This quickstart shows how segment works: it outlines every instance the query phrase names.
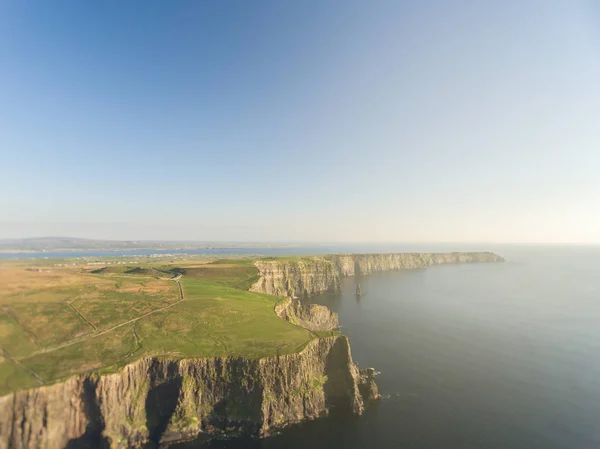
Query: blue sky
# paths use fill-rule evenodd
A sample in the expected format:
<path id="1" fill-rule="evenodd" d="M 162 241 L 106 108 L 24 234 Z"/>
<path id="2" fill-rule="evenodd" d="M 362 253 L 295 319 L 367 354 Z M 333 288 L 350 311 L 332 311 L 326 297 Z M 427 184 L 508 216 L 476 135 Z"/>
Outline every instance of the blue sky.
<path id="1" fill-rule="evenodd" d="M 600 6 L 594 1 L 330 1 L 226 1 L 0 2 L 0 210 L 0 238 L 52 235 L 121 239 L 457 242 L 555 242 L 600 243 Z"/>

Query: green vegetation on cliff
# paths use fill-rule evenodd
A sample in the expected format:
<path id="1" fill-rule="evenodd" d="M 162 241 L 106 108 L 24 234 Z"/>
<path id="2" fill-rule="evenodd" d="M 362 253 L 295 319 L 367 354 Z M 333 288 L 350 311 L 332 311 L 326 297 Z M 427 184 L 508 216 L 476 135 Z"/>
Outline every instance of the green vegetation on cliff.
<path id="1" fill-rule="evenodd" d="M 95 370 L 110 371 L 147 355 L 175 358 L 218 356 L 240 356 L 255 358 L 294 352 L 315 336 L 308 331 L 281 319 L 274 313 L 275 297 L 246 290 L 258 279 L 258 271 L 248 258 L 216 261 L 200 260 L 185 263 L 129 265 L 123 264 L 90 268 L 80 265 L 54 266 L 46 262 L 42 265 L 22 264 L 5 265 L 0 270 L 0 395 L 19 389 L 56 382 L 73 374 Z"/>
<path id="2" fill-rule="evenodd" d="M 493 262 L 503 260 L 492 253 L 437 253 L 429 254 L 378 254 L 266 259 L 133 260 L 9 262 L 0 265 L 0 446 L 18 449 L 43 449 L 51 447 L 77 447 L 102 440 L 112 449 L 138 448 L 184 439 L 235 432 L 262 437 L 279 428 L 323 415 L 336 406 L 360 415 L 369 402 L 379 397 L 373 369 L 360 370 L 352 359 L 348 339 L 339 333 L 337 315 L 324 307 L 306 304 L 292 297 L 339 289 L 341 277 L 391 270 L 417 268 L 446 263 Z"/>
<path id="3" fill-rule="evenodd" d="M 205 258 L 175 261 L 162 259 L 152 262 L 130 263 L 124 259 L 91 263 L 73 260 L 24 262 L 8 262 L 0 266 L 0 395 L 38 385 L 51 384 L 75 374 L 94 371 L 111 372 L 145 356 L 179 359 L 221 356 L 239 356 L 252 359 L 298 352 L 314 338 L 336 335 L 337 316 L 315 306 L 307 308 L 294 301 L 285 306 L 275 296 L 301 296 L 339 289 L 341 277 L 390 270 L 418 268 L 436 264 L 502 261 L 500 257 L 491 253 L 421 253 L 417 254 L 376 254 L 217 260 Z"/>

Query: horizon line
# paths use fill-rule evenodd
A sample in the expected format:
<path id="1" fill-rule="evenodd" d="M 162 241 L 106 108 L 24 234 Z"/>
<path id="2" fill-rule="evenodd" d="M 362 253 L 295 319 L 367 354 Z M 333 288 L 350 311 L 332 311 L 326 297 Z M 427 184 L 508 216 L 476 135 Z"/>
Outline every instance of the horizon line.
<path id="1" fill-rule="evenodd" d="M 508 245 L 547 245 L 588 246 L 595 246 L 600 245 L 600 242 L 589 242 L 567 241 L 558 242 L 550 241 L 477 241 L 445 240 L 413 241 L 391 240 L 387 241 L 365 240 L 324 241 L 314 240 L 206 240 L 199 240 L 185 239 L 181 240 L 173 239 L 122 239 L 100 238 L 77 237 L 65 236 L 44 236 L 40 236 L 9 238 L 4 238 L 0 237 L 0 242 L 6 243 L 27 240 L 60 239 L 106 242 L 112 242 L 131 243 L 135 242 L 144 243 L 198 243 L 209 244 L 213 243 L 226 244 L 283 244 L 288 245 L 292 244 L 333 245 L 356 244 L 376 244 L 380 245 L 391 244 L 456 244 L 481 245 L 485 244 Z"/>

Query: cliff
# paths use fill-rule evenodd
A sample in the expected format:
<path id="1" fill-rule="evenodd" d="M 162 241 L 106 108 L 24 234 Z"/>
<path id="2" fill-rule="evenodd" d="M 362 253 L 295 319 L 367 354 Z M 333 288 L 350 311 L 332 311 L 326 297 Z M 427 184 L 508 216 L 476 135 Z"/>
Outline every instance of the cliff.
<path id="1" fill-rule="evenodd" d="M 249 289 L 252 291 L 281 296 L 307 296 L 327 291 L 337 291 L 340 287 L 340 269 L 336 259 L 332 260 L 331 257 L 315 257 L 293 260 L 259 260 L 254 263 L 259 271 L 259 280 Z"/>
<path id="2" fill-rule="evenodd" d="M 314 304 L 304 305 L 296 298 L 290 298 L 288 297 L 277 305 L 275 309 L 276 314 L 281 318 L 285 320 L 313 331 L 328 331 L 340 328 L 338 314 L 330 310 L 325 306 Z"/>
<path id="3" fill-rule="evenodd" d="M 415 253 L 334 255 L 286 260 L 287 259 L 259 260 L 255 264 L 259 271 L 260 278 L 249 290 L 280 296 L 307 296 L 328 291 L 339 291 L 341 277 L 357 275 L 367 275 L 377 272 L 419 268 L 423 268 L 440 264 L 503 262 L 503 258 L 494 253 L 488 252 L 455 252 L 453 253 Z"/>
<path id="4" fill-rule="evenodd" d="M 89 447 L 101 447 L 113 449 L 140 448 L 149 442 L 155 444 L 235 432 L 247 435 L 266 436 L 276 429 L 326 414 L 334 407 L 344 408 L 361 415 L 367 402 L 379 397 L 372 369 L 360 370 L 353 362 L 347 337 L 342 336 L 313 339 L 297 353 L 259 359 L 248 359 L 240 357 L 220 357 L 176 360 L 163 357 L 145 357 L 113 374 L 91 373 L 74 376 L 60 383 L 17 392 L 0 397 L 0 449 L 71 449 Z M 500 262 L 502 258 L 492 253 L 429 253 L 425 254 L 387 254 L 337 255 L 289 260 L 260 260 L 256 262 L 260 277 L 250 290 L 289 297 L 277 305 L 276 312 L 282 318 L 315 331 L 336 329 L 339 325 L 337 315 L 320 306 L 305 306 L 294 296 L 339 290 L 341 277 L 385 271 L 426 267 L 437 264 L 488 262 Z"/>
<path id="5" fill-rule="evenodd" d="M 148 442 L 159 443 L 238 431 L 248 435 L 266 436 L 274 429 L 326 414 L 333 407 L 347 408 L 358 414 L 363 413 L 365 402 L 378 397 L 372 370 L 359 371 L 352 360 L 348 339 L 343 336 L 313 339 L 298 353 L 255 360 L 219 357 L 202 359 L 174 360 L 159 358 L 145 358 L 127 366 L 119 373 L 79 375 L 57 384 L 14 393 L 0 398 L 0 449 L 79 448 L 93 442 L 112 449 L 141 447 Z"/>

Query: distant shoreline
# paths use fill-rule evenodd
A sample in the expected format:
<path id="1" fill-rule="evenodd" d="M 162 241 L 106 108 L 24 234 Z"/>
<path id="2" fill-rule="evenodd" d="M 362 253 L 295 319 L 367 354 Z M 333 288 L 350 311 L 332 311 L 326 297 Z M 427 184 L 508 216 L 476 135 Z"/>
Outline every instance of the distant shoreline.
<path id="1" fill-rule="evenodd" d="M 112 252 L 135 251 L 195 251 L 230 250 L 241 249 L 245 250 L 254 249 L 263 249 L 267 248 L 272 249 L 293 249 L 297 247 L 272 246 L 270 247 L 262 246 L 230 246 L 226 247 L 179 247 L 175 248 L 153 247 L 135 247 L 113 248 L 63 248 L 41 249 L 0 249 L 0 254 L 29 253 L 42 253 L 65 252 Z"/>

